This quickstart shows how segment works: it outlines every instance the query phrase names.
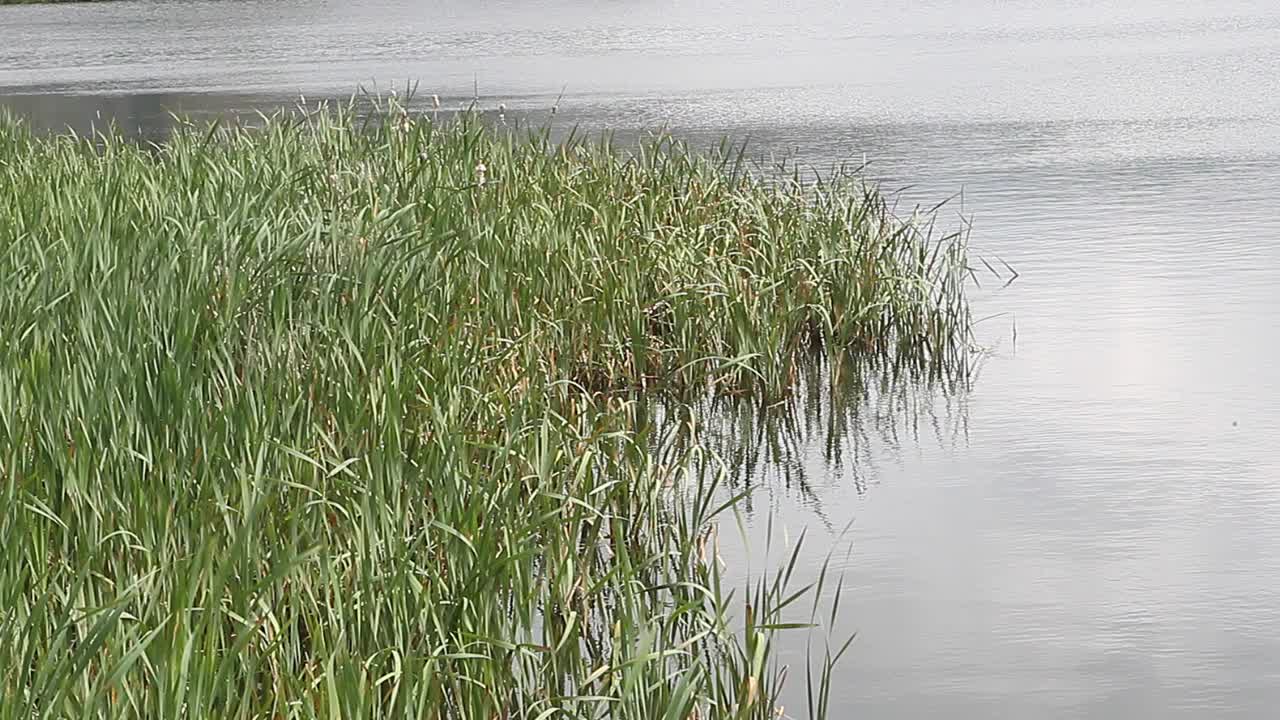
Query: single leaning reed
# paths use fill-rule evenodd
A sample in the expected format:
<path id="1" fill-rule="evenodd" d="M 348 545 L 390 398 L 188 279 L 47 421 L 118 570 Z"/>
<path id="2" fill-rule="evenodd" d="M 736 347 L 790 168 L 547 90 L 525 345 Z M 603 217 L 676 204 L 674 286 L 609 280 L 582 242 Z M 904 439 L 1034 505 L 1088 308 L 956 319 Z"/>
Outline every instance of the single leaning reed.
<path id="1" fill-rule="evenodd" d="M 553 141 L 548 131 L 497 131 L 469 113 L 438 122 L 396 110 L 390 122 L 365 124 L 349 111 L 277 115 L 259 129 L 184 126 L 158 147 L 110 137 L 36 136 L 10 118 L 0 128 L 0 718 L 760 718 L 773 717 L 783 672 L 770 653 L 784 605 L 796 601 L 784 570 L 736 601 L 724 587 L 709 532 L 728 501 L 706 452 L 636 421 L 647 398 L 713 392 L 782 399 L 814 352 L 845 368 L 872 361 L 928 375 L 964 372 L 969 330 L 962 237 L 931 239 L 924 228 L 895 219 L 877 191 L 840 175 L 815 185 L 745 172 L 732 152 L 698 153 L 662 135 L 623 152 L 602 138 Z"/>

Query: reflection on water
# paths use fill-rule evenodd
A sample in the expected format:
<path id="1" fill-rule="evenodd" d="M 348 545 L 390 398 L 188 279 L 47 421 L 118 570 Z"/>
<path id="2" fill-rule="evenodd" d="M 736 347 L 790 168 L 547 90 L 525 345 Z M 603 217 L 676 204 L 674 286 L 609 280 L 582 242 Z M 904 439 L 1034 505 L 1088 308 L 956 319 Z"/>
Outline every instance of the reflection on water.
<path id="1" fill-rule="evenodd" d="M 5 96 L 0 104 L 24 120 L 34 129 L 41 132 L 74 132 L 83 136 L 114 127 L 124 134 L 132 137 L 163 138 L 172 126 L 174 114 L 201 115 L 199 106 L 183 96 L 160 93 L 116 96 L 57 95 L 39 94 Z M 219 98 L 212 109 L 221 112 L 227 105 L 229 98 Z"/>
<path id="2" fill-rule="evenodd" d="M 102 113 L 141 135 L 164 134 L 169 108 L 205 115 L 295 103 L 299 95 L 341 97 L 363 84 L 421 81 L 419 99 L 439 93 L 450 108 L 479 94 L 487 108 L 505 102 L 514 118 L 626 130 L 663 124 L 697 143 L 712 144 L 724 133 L 748 139 L 756 155 L 783 154 L 818 168 L 867 157 L 873 175 L 908 208 L 961 194 L 940 212 L 945 230 L 971 218 L 975 251 L 1011 262 L 1022 275 L 1010 288 L 974 291 L 978 340 L 991 350 L 979 375 L 964 393 L 867 382 L 843 394 L 824 390 L 821 372 L 809 374 L 793 415 L 765 416 L 747 400 L 702 406 L 697 418 L 741 482 L 755 488 L 744 519 L 749 549 L 723 547 L 731 572 L 759 566 L 767 529 L 791 538 L 810 528 L 801 571 L 814 572 L 843 536 L 853 553 L 835 552 L 832 567 L 847 578 L 838 635 L 858 631 L 832 700 L 837 715 L 880 717 L 1265 717 L 1280 701 L 1280 431 L 1280 338 L 1275 319 L 1280 313 L 1280 105 L 1280 5 L 1267 0 L 1082 2 L 748 0 L 408 2 L 266 1 L 122 2 L 0 8 L 0 101 L 44 127 L 84 126 Z"/>
<path id="3" fill-rule="evenodd" d="M 657 401 L 652 421 L 653 426 L 675 429 L 674 441 L 677 454 L 692 442 L 707 450 L 712 472 L 724 476 L 726 493 L 745 493 L 740 507 L 750 518 L 767 511 L 779 497 L 805 508 L 829 530 L 837 530 L 837 523 L 824 512 L 823 504 L 831 494 L 852 491 L 862 495 L 875 480 L 878 466 L 897 459 L 905 449 L 925 443 L 954 448 L 967 443 L 967 396 L 970 378 L 933 379 L 904 376 L 884 367 L 836 368 L 820 353 L 799 368 L 794 390 L 786 399 L 766 403 L 756 397 L 710 393 L 697 401 Z"/>

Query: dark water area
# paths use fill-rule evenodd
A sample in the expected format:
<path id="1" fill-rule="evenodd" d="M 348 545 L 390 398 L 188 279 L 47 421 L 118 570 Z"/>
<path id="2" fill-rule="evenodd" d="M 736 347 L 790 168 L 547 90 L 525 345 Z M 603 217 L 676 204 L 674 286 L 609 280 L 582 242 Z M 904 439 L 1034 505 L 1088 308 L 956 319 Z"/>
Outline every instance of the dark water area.
<path id="1" fill-rule="evenodd" d="M 0 8 L 0 103 L 48 130 L 113 121 L 132 134 L 162 137 L 174 110 L 204 118 L 348 95 L 359 86 L 384 91 L 417 82 L 419 103 L 437 94 L 449 108 L 472 100 L 524 120 L 630 131 L 664 125 L 699 144 L 732 134 L 762 156 L 775 152 L 822 169 L 842 160 L 860 163 L 907 208 L 953 198 L 941 211 L 940 226 L 955 229 L 971 221 L 973 253 L 1010 262 L 1022 276 L 1009 288 L 983 287 L 973 293 L 980 340 L 989 352 L 967 392 L 872 393 L 858 423 L 809 427 L 784 459 L 791 475 L 760 465 L 746 519 L 749 543 L 735 543 L 722 531 L 722 556 L 733 574 L 762 569 L 764 534 L 772 522 L 776 547 L 808 527 L 802 570 L 813 575 L 831 550 L 846 583 L 838 634 L 858 631 L 834 689 L 837 717 L 1269 717 L 1280 704 L 1280 327 L 1280 93 L 1280 4 L 1258 0 L 1213 3 L 936 0 L 920 3 L 801 1 L 492 1 L 469 3 L 235 1 L 123 2 Z M 849 447 L 844 464 L 831 463 L 831 442 Z M 802 640 L 784 654 L 798 663 Z"/>

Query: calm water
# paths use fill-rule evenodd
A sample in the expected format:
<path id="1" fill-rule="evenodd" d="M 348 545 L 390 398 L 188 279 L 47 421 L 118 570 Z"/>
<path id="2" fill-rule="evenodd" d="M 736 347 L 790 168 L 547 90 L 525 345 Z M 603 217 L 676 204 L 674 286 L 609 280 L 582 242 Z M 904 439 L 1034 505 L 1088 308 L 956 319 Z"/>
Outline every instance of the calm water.
<path id="1" fill-rule="evenodd" d="M 858 472 L 826 466 L 819 432 L 792 462 L 808 470 L 806 483 L 761 482 L 750 513 L 753 553 L 726 548 L 733 572 L 760 568 L 766 518 L 792 535 L 809 526 L 809 572 L 851 520 L 852 554 L 836 558 L 848 575 L 841 632 L 859 631 L 833 700 L 843 714 L 871 717 L 1265 717 L 1280 706 L 1280 442 L 1280 208 L 1280 5 L 1267 0 L 1208 3 L 937 0 L 915 3 L 519 0 L 471 2 L 225 0 L 0 7 L 0 100 L 46 127 L 86 127 L 101 114 L 139 132 L 162 132 L 168 109 L 214 113 L 409 81 L 454 102 L 478 88 L 483 102 L 539 116 L 561 98 L 558 122 L 627 128 L 665 124 L 693 138 L 749 134 L 758 152 L 791 153 L 818 166 L 866 155 L 873 173 L 910 205 L 964 193 L 943 214 L 944 224 L 958 227 L 960 210 L 972 218 L 974 251 L 1014 263 L 1023 276 L 1009 289 L 977 293 L 982 339 L 993 352 L 968 396 L 925 406 L 897 437 L 874 431 L 859 440 Z"/>

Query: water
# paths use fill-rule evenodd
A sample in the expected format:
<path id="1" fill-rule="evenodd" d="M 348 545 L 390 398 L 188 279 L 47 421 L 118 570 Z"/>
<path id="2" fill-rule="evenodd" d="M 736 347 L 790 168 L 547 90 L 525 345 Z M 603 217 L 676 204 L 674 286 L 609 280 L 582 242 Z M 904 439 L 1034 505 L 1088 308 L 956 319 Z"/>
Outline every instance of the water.
<path id="1" fill-rule="evenodd" d="M 903 206 L 959 196 L 942 211 L 944 226 L 971 216 L 975 252 L 1014 264 L 1022 276 L 1006 290 L 984 289 L 976 297 L 981 339 L 992 351 L 973 390 L 962 398 L 933 401 L 896 437 L 869 432 L 855 472 L 826 465 L 818 436 L 792 461 L 808 471 L 806 483 L 762 482 L 749 511 L 752 553 L 725 548 L 733 572 L 759 568 L 767 518 L 790 537 L 810 527 L 805 571 L 812 572 L 829 547 L 841 548 L 833 564 L 847 573 L 841 632 L 859 631 L 832 700 L 839 717 L 1264 717 L 1280 703 L 1280 382 L 1280 292 L 1280 93 L 1280 6 L 1261 0 L 1213 3 L 932 0 L 924 3 L 743 0 L 594 2 L 560 0 L 459 3 L 234 1 L 0 7 L 0 100 L 44 127 L 87 126 L 109 116 L 137 133 L 163 133 L 169 108 L 209 114 L 349 93 L 359 82 L 384 88 L 412 80 L 453 104 L 479 93 L 485 103 L 542 118 L 559 101 L 557 122 L 626 128 L 664 124 L 700 142 L 725 133 L 750 137 L 757 153 L 788 153 L 817 166 L 867 156 L 874 176 L 901 192 Z"/>

